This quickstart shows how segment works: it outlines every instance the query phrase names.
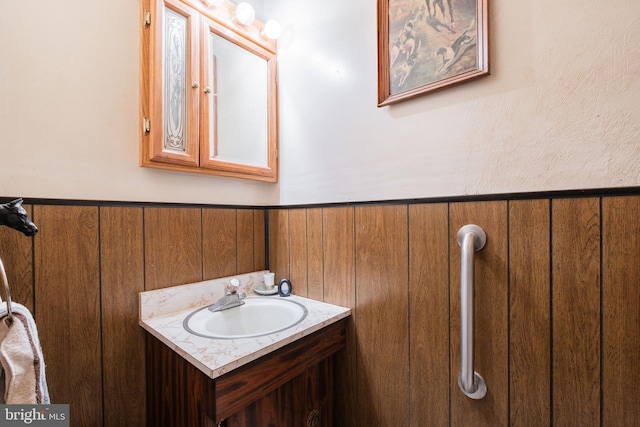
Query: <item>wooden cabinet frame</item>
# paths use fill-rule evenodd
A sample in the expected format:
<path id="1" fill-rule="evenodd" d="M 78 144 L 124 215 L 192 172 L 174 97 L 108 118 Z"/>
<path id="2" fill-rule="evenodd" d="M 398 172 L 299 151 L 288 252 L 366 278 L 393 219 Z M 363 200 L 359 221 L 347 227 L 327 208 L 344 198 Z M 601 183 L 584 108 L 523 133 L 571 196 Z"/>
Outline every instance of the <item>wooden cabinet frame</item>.
<path id="1" fill-rule="evenodd" d="M 277 181 L 278 146 L 277 83 L 276 41 L 265 39 L 260 35 L 264 23 L 257 21 L 247 26 L 236 23 L 233 19 L 236 5 L 227 0 L 222 6 L 209 9 L 202 2 L 182 0 L 142 0 L 141 5 L 142 20 L 141 41 L 141 113 L 140 166 L 180 171 L 273 182 Z M 209 128 L 215 120 L 209 107 L 209 96 L 214 96 L 204 88 L 210 88 L 208 62 L 208 37 L 211 32 L 220 36 L 264 60 L 267 68 L 267 163 L 265 167 L 215 159 L 215 147 L 209 137 Z M 175 125 L 181 129 L 186 128 L 183 132 L 185 139 L 176 149 L 165 146 L 166 118 L 165 88 L 164 17 L 165 9 L 185 18 L 185 80 L 180 88 L 185 98 L 184 117 Z"/>

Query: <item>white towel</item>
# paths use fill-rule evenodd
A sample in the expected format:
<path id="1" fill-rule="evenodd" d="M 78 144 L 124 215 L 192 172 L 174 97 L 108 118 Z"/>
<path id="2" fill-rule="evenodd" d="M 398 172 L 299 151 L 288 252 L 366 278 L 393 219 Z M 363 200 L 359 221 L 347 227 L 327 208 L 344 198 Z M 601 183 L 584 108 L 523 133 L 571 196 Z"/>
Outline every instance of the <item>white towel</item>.
<path id="1" fill-rule="evenodd" d="M 0 308 L 0 368 L 2 372 L 0 376 L 0 403 L 13 404 L 50 404 L 48 389 L 46 382 L 44 361 L 35 323 L 30 311 L 22 305 L 17 303 L 12 303 L 13 322 L 8 326 L 7 321 L 6 307 Z"/>

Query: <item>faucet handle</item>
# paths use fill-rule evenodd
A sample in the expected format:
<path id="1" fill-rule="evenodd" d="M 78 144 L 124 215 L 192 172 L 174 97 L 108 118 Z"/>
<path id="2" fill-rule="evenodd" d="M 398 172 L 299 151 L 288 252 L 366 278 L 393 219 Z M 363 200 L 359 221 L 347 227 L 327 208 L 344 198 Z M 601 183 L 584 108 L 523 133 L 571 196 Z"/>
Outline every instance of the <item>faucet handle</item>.
<path id="1" fill-rule="evenodd" d="M 240 285 L 240 281 L 236 278 L 232 278 L 226 286 L 227 295 L 228 294 L 235 294 L 237 291 Z"/>

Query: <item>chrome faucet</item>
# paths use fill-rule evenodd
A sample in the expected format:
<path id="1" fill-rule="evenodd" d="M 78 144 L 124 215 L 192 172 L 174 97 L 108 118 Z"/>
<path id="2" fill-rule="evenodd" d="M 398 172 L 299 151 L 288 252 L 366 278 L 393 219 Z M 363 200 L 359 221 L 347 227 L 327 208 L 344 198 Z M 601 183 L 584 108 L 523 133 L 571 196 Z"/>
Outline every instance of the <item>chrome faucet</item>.
<path id="1" fill-rule="evenodd" d="M 225 289 L 225 296 L 221 298 L 214 304 L 208 308 L 210 311 L 215 312 L 224 310 L 239 306 L 246 303 L 242 300 L 246 297 L 246 293 L 238 293 L 237 291 L 240 285 L 240 281 L 236 278 L 232 278 L 226 286 Z"/>

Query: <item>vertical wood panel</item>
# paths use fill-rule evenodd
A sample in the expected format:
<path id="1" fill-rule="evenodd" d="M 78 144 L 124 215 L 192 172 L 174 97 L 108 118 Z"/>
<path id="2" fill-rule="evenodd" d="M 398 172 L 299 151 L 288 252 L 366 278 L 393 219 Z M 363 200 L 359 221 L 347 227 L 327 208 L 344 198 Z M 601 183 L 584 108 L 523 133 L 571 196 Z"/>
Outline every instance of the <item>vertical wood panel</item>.
<path id="1" fill-rule="evenodd" d="M 640 200 L 640 196 L 608 198 L 603 199 L 603 305 L 603 415 L 604 425 L 608 426 L 623 425 L 628 426 L 640 424 L 640 396 L 636 391 L 640 382 Z"/>
<path id="2" fill-rule="evenodd" d="M 410 330 L 411 426 L 424 426 L 448 425 L 449 421 L 449 320 L 448 207 L 447 204 L 409 205 L 409 228 Z"/>
<path id="3" fill-rule="evenodd" d="M 393 206 L 364 206 L 355 208 L 356 224 L 356 269 L 357 327 L 357 399 L 359 426 L 403 426 L 409 424 L 408 385 L 409 356 L 408 329 L 408 238 L 407 205 Z"/>
<path id="4" fill-rule="evenodd" d="M 352 308 L 352 315 L 347 324 L 347 337 L 345 350 L 335 355 L 337 377 L 335 388 L 336 419 L 341 421 L 340 425 L 351 426 L 357 426 L 356 397 L 355 393 L 357 381 L 356 372 L 355 311 L 356 304 L 355 297 L 355 251 L 354 228 L 354 207 L 349 207 L 323 208 L 323 253 L 324 301 L 330 303 Z"/>
<path id="5" fill-rule="evenodd" d="M 0 256 L 5 267 L 7 278 L 10 288 L 12 301 L 22 304 L 33 312 L 34 307 L 33 294 L 33 268 L 32 257 L 33 239 L 38 238 L 38 234 L 34 237 L 28 237 L 20 232 L 5 226 L 0 226 Z M 38 224 L 33 216 L 33 207 L 25 204 L 23 207 L 37 226 Z M 0 292 L 4 302 L 4 288 Z"/>
<path id="6" fill-rule="evenodd" d="M 600 228 L 599 199 L 595 198 L 554 200 L 552 206 L 552 219 L 553 287 L 552 291 L 553 351 L 553 423 L 558 426 L 582 426 L 599 425 L 600 421 Z"/>
<path id="7" fill-rule="evenodd" d="M 487 426 L 508 425 L 508 295 L 507 206 L 506 202 L 470 202 L 468 203 L 452 203 L 450 207 L 451 331 L 452 364 L 451 389 L 451 426 Z M 483 376 L 487 384 L 488 390 L 487 395 L 481 400 L 473 400 L 466 397 L 458 388 L 457 380 L 460 370 L 460 249 L 456 237 L 459 229 L 470 222 L 483 228 L 487 236 L 487 243 L 481 251 L 475 252 L 475 316 L 474 323 L 475 335 L 474 354 L 475 370 Z"/>
<path id="8" fill-rule="evenodd" d="M 254 232 L 253 210 L 241 209 L 236 210 L 237 222 L 237 274 L 248 273 L 254 271 Z M 264 240 L 264 236 L 261 236 L 262 240 Z"/>
<path id="9" fill-rule="evenodd" d="M 341 422 L 336 424 L 333 420 L 333 403 L 324 385 L 333 382 L 333 363 L 327 358 L 305 372 L 297 376 L 287 383 L 256 401 L 250 404 L 244 409 L 228 417 L 224 425 L 228 427 L 295 426 L 333 427 L 337 425 L 346 425 Z M 317 411 L 317 424 L 310 420 L 315 420 L 310 415 L 312 411 Z M 296 408 L 295 412 L 290 408 Z"/>
<path id="10" fill-rule="evenodd" d="M 138 293 L 144 291 L 143 217 L 141 208 L 101 207 L 100 212 L 100 254 L 102 321 L 102 343 L 104 398 L 104 426 L 145 425 L 145 357 L 144 332 L 138 325 Z"/>
<path id="11" fill-rule="evenodd" d="M 237 228 L 236 209 L 202 209 L 202 256 L 204 261 L 203 266 L 203 279 L 206 280 L 233 275 L 237 273 L 238 232 Z"/>
<path id="12" fill-rule="evenodd" d="M 150 290 L 196 282 L 203 280 L 202 251 L 202 216 L 201 209 L 191 208 L 144 208 L 145 252 L 145 289 Z"/>
<path id="13" fill-rule="evenodd" d="M 69 403 L 73 413 L 74 425 L 89 426 L 102 426 L 101 334 L 100 325 L 100 287 L 98 257 L 98 208 L 77 206 L 34 206 L 34 216 L 40 229 L 35 245 L 35 288 L 38 329 L 46 365 L 48 386 L 52 403 Z"/>
<path id="14" fill-rule="evenodd" d="M 290 272 L 289 267 L 289 211 L 284 209 L 269 210 L 269 220 L 268 224 L 269 230 L 269 270 L 275 273 L 276 280 L 285 277 L 289 277 Z"/>
<path id="15" fill-rule="evenodd" d="M 289 211 L 290 252 L 290 273 L 289 278 L 292 283 L 293 292 L 298 295 L 303 296 L 307 296 L 307 271 L 308 267 L 307 250 L 307 209 L 295 209 Z"/>
<path id="16" fill-rule="evenodd" d="M 354 207 L 337 207 L 335 208 L 325 208 L 323 215 L 323 238 L 324 244 L 322 257 L 324 266 L 323 273 L 325 283 L 323 301 L 355 309 L 355 262 L 354 220 Z"/>
<path id="17" fill-rule="evenodd" d="M 551 362 L 550 285 L 550 200 L 524 200 L 509 202 L 510 290 L 510 424 L 514 426 L 550 425 L 551 396 L 550 371 Z"/>
<path id="18" fill-rule="evenodd" d="M 266 246 L 265 223 L 265 210 L 261 209 L 253 210 L 253 221 L 254 238 L 253 261 L 254 259 L 253 271 L 265 270 L 266 266 Z"/>
<path id="19" fill-rule="evenodd" d="M 322 219 L 322 209 L 319 208 L 307 209 L 308 256 L 309 258 L 308 281 L 308 297 L 322 301 L 324 293 L 323 240 Z"/>

